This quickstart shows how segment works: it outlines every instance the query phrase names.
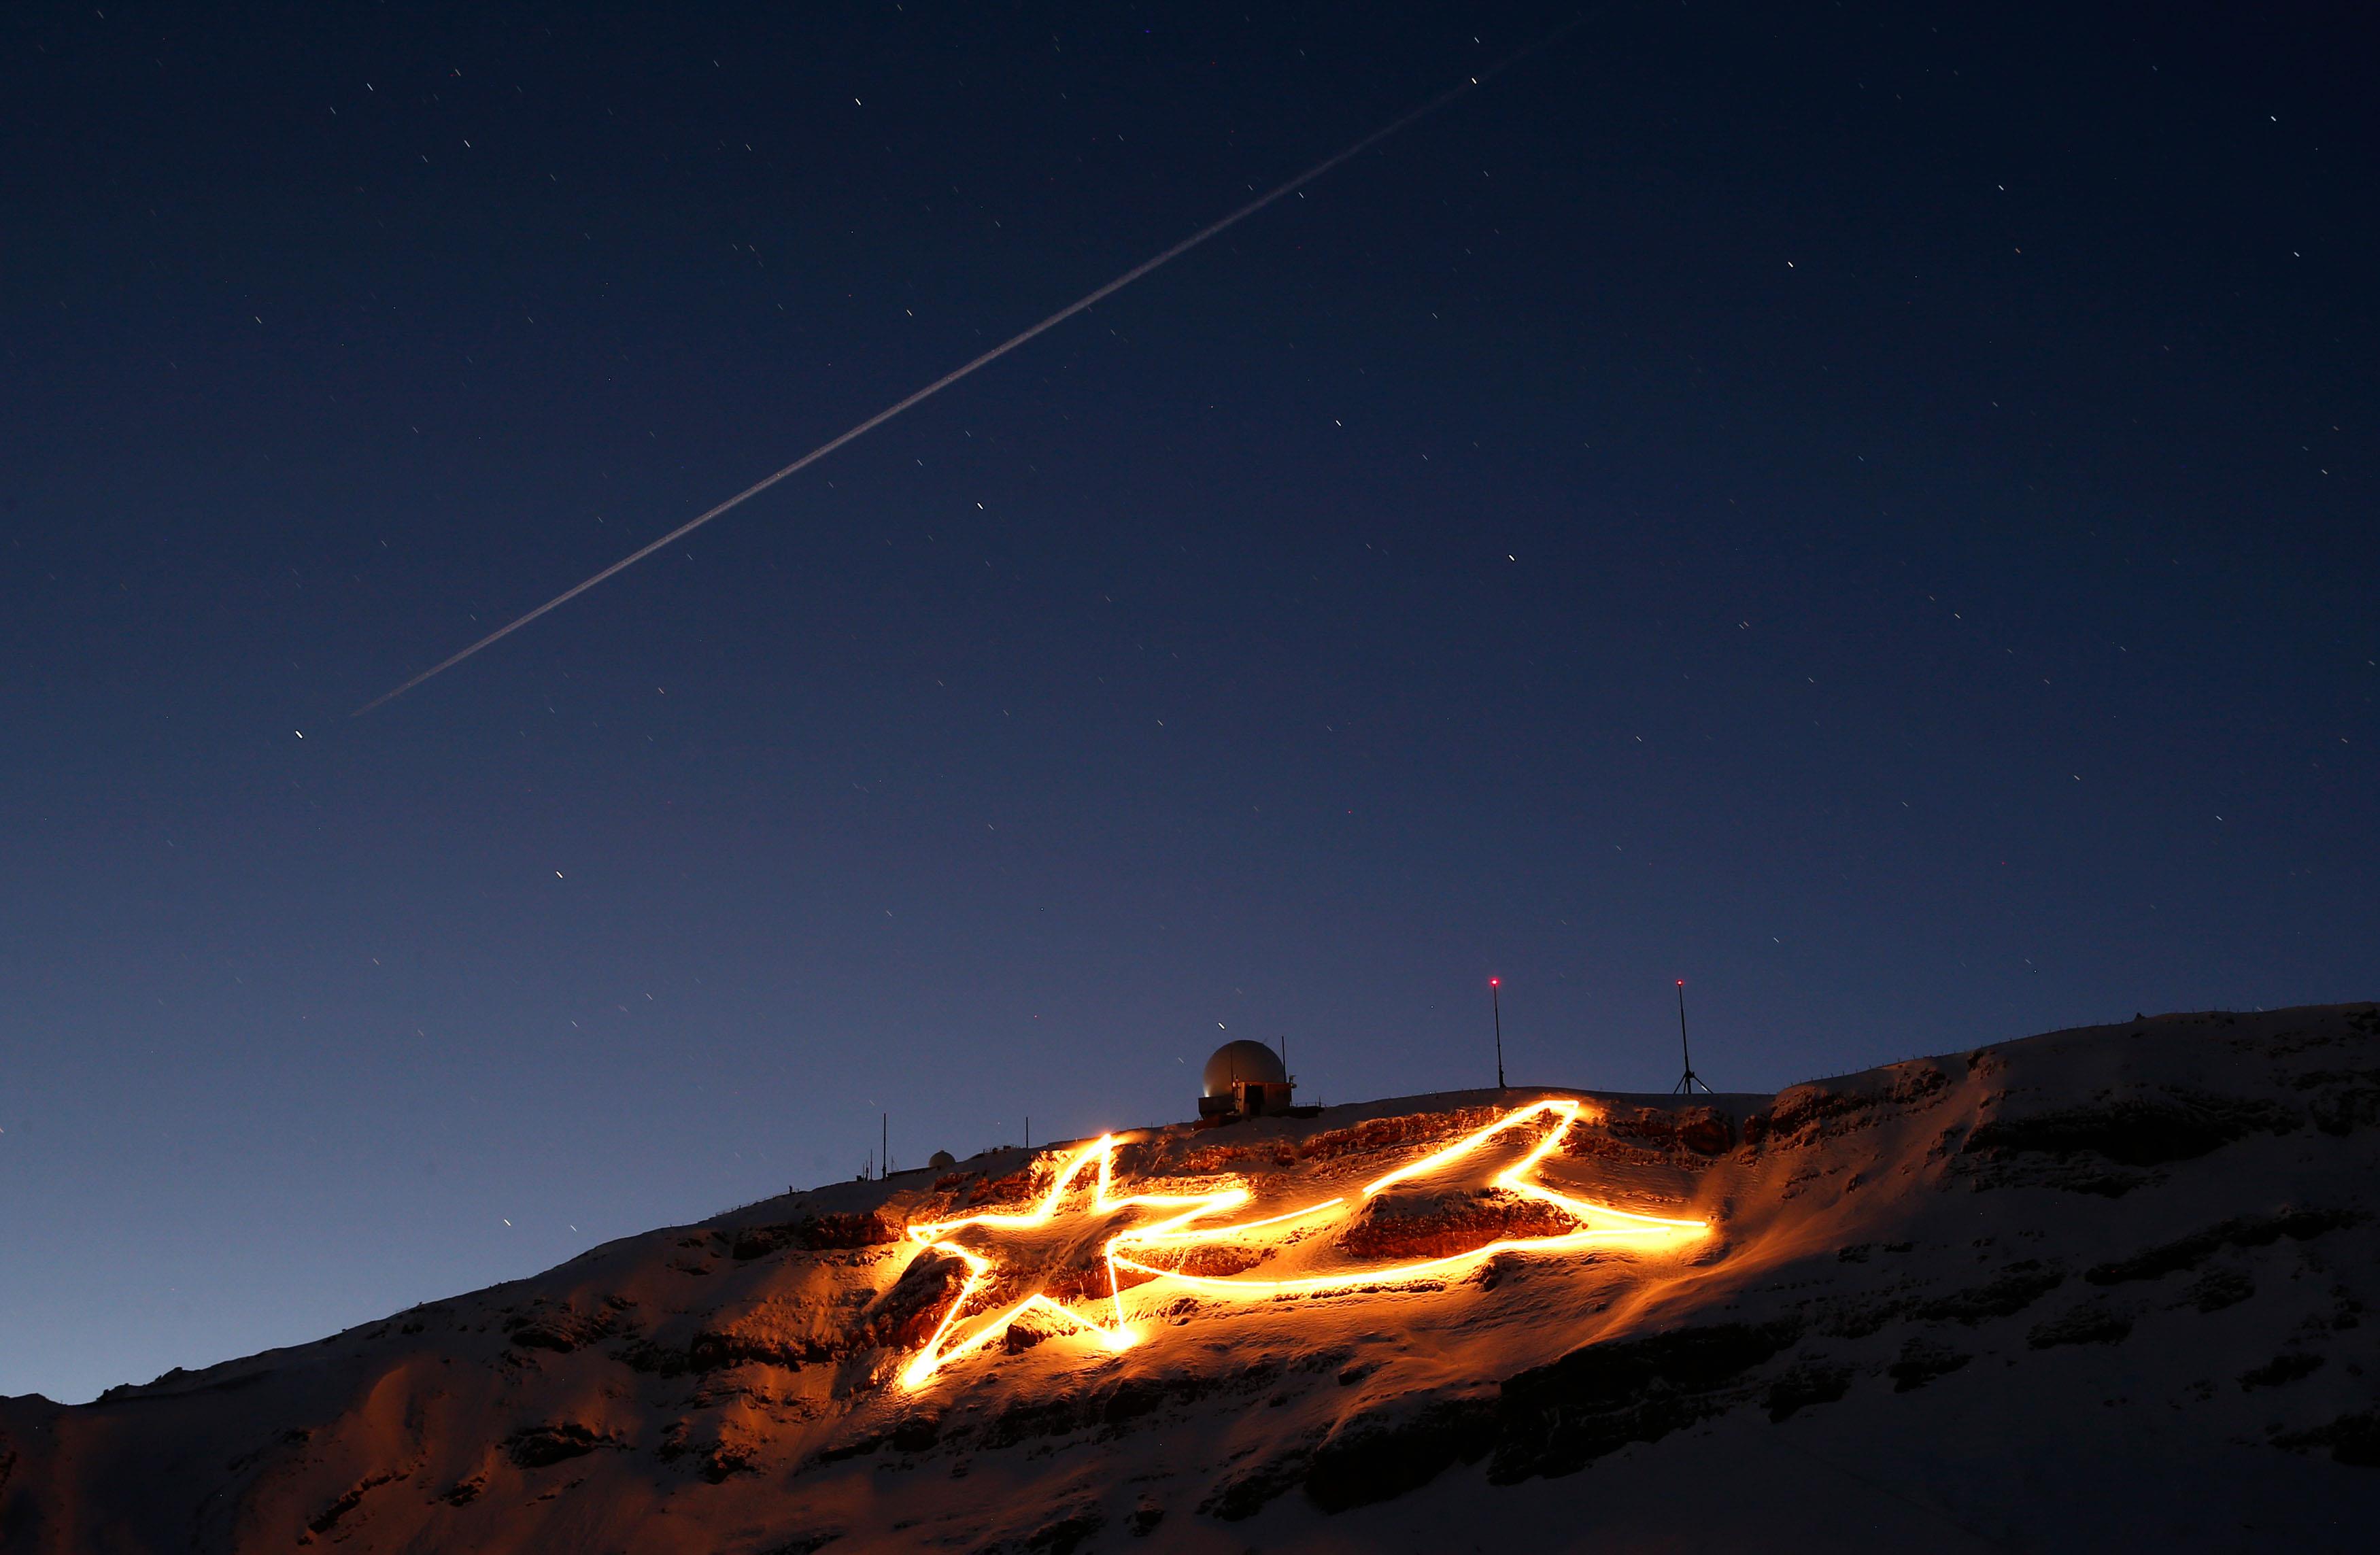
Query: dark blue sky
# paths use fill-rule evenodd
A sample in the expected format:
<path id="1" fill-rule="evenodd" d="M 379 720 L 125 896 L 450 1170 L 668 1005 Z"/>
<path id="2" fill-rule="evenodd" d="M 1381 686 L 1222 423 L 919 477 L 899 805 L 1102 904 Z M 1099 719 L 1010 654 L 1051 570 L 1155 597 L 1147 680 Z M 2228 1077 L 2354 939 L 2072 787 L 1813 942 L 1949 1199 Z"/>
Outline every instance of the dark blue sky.
<path id="1" fill-rule="evenodd" d="M 1691 978 L 1700 1069 L 1742 1090 L 2137 1011 L 2371 998 L 2379 934 L 2373 102 L 2338 10 L 1618 5 L 1478 93 L 457 670 L 358 721 L 349 709 L 1573 13 L 1553 6 L 905 5 L 640 10 L 15 6 L 0 29 L 0 1390 L 76 1398 L 543 1267 L 597 1240 L 856 1171 L 889 1109 L 895 1160 L 1189 1116 L 1199 1059 L 1220 1039 L 1284 1037 L 1308 1099 L 1355 1099 L 1488 1081 L 1485 977 L 1500 973 L 1514 1079 L 1656 1089 L 1674 1077 L 1672 978 Z"/>

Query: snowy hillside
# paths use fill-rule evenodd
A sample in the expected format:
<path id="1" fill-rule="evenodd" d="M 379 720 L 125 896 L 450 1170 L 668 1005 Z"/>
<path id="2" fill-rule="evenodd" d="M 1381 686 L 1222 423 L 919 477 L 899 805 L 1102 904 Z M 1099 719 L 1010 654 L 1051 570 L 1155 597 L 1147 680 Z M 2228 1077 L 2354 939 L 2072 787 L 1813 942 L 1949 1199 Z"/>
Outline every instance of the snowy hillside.
<path id="1" fill-rule="evenodd" d="M 1756 1096 L 1678 1099 L 1541 1091 L 1451 1093 L 1200 1129 L 1187 1124 L 805 1193 L 600 1247 L 535 1278 L 413 1309 L 324 1341 L 115 1391 L 86 1407 L 0 1399 L 0 1549 L 800 1552 L 817 1549 L 1826 1549 L 1918 1539 L 1933 1549 L 2366 1548 L 2380 1502 L 2380 1014 L 2360 1005 L 2160 1018 L 2053 1034 Z"/>

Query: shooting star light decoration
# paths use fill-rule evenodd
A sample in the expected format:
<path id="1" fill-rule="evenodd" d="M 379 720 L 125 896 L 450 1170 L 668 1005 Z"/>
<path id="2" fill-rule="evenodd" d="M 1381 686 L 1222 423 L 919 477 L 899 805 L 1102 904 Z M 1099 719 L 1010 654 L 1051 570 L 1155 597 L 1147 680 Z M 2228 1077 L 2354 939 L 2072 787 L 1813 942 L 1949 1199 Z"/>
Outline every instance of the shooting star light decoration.
<path id="1" fill-rule="evenodd" d="M 1616 1244 L 1651 1250 L 1706 1235 L 1708 1222 L 1621 1210 L 1560 1192 L 1536 1180 L 1537 1165 L 1560 1147 L 1585 1104 L 1575 1099 L 1549 1097 L 1512 1111 L 1453 1143 L 1367 1182 L 1359 1190 L 1256 1221 L 1209 1223 L 1248 1204 L 1253 1195 L 1244 1185 L 1189 1195 L 1118 1195 L 1112 1174 L 1119 1138 L 1106 1135 L 1067 1155 L 1038 1201 L 1028 1209 L 916 1223 L 905 1228 L 910 1241 L 964 1262 L 967 1271 L 928 1341 L 901 1373 L 905 1388 L 921 1390 L 944 1369 L 1002 1338 L 1011 1323 L 1029 1315 L 1117 1351 L 1139 1339 L 1128 1314 L 1125 1290 L 1190 1288 L 1210 1296 L 1259 1300 L 1287 1294 L 1323 1294 L 1413 1283 L 1456 1274 L 1503 1253 L 1548 1256 Z M 1282 1279 L 1198 1273 L 1146 1260 L 1205 1249 L 1237 1255 L 1251 1267 L 1293 1232 L 1313 1233 L 1353 1219 L 1366 1204 L 1393 1186 L 1453 1168 L 1499 1138 L 1543 1119 L 1543 1131 L 1515 1162 L 1492 1175 L 1488 1184 L 1569 1221 L 1570 1229 L 1547 1234 L 1496 1237 L 1456 1253 L 1383 1266 L 1365 1264 Z M 1050 1273 L 1086 1230 L 1103 1221 L 1118 1225 L 1097 1247 L 1104 1285 L 1079 1310 L 1050 1294 Z M 999 1282 L 1020 1282 L 1034 1288 L 981 1314 L 967 1311 L 979 1294 Z M 1080 1184 L 1087 1174 L 1094 1179 L 1087 1203 Z"/>

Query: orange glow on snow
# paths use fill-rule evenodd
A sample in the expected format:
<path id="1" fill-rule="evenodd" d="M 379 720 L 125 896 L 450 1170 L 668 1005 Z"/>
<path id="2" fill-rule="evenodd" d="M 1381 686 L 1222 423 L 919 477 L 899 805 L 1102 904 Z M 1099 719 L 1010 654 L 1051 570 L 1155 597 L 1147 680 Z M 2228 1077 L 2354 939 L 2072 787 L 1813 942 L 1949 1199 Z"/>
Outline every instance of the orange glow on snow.
<path id="1" fill-rule="evenodd" d="M 943 1367 L 970 1355 L 1003 1334 L 1009 1323 L 1031 1311 L 1119 1351 L 1137 1342 L 1116 1273 L 1120 1269 L 1152 1277 L 1136 1290 L 1157 1291 L 1170 1283 L 1209 1295 L 1255 1299 L 1291 1294 L 1323 1294 L 1441 1278 L 1475 1266 L 1500 1253 L 1556 1254 L 1616 1244 L 1651 1248 L 1697 1237 L 1709 1231 L 1706 1221 L 1644 1215 L 1571 1197 L 1531 1180 L 1536 1166 L 1560 1145 L 1585 1105 L 1575 1099 L 1553 1098 L 1517 1108 L 1465 1137 L 1366 1183 L 1354 1197 L 1340 1196 L 1265 1219 L 1217 1225 L 1203 1222 L 1245 1205 L 1253 1195 L 1240 1185 L 1204 1195 L 1113 1195 L 1111 1172 L 1117 1136 L 1105 1135 L 1068 1155 L 1040 1200 L 1029 1209 L 909 1225 L 910 1239 L 965 1261 L 969 1273 L 932 1334 L 901 1376 L 906 1389 L 923 1388 Z M 1137 1260 L 1133 1251 L 1218 1245 L 1257 1248 L 1278 1244 L 1281 1228 L 1355 1214 L 1366 1201 L 1394 1184 L 1451 1167 L 1516 1126 L 1542 1116 L 1555 1120 L 1524 1157 L 1490 1179 L 1492 1185 L 1560 1211 L 1577 1222 L 1576 1229 L 1556 1234 L 1493 1240 L 1460 1253 L 1386 1267 L 1368 1267 L 1283 1279 L 1186 1274 Z M 1038 1291 L 983 1318 L 963 1320 L 960 1315 L 1000 1267 L 993 1257 L 951 1240 L 967 1231 L 1018 1232 L 1046 1226 L 1058 1218 L 1070 1188 L 1093 1165 L 1098 1170 L 1092 1202 L 1068 1213 L 1090 1218 L 1148 1213 L 1110 1235 L 1102 1245 L 1109 1294 L 1094 1305 L 1113 1314 L 1095 1320 Z"/>

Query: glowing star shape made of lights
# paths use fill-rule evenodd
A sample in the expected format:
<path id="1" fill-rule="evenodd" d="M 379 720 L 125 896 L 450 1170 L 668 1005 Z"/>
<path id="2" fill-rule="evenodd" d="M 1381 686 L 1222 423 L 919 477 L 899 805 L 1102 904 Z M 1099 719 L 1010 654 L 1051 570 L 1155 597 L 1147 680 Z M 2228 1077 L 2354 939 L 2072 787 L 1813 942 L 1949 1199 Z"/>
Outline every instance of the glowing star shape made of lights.
<path id="1" fill-rule="evenodd" d="M 910 1225 L 909 1239 L 965 1262 L 968 1272 L 929 1340 L 901 1375 L 906 1389 L 923 1388 L 942 1367 L 969 1356 L 1002 1335 L 1009 1323 L 1031 1311 L 1119 1351 L 1137 1342 L 1125 1312 L 1120 1270 L 1216 1296 L 1252 1298 L 1398 1284 L 1444 1277 L 1503 1253 L 1555 1254 L 1617 1243 L 1656 1246 L 1705 1234 L 1706 1221 L 1641 1215 L 1567 1196 L 1532 1179 L 1537 1164 L 1559 1147 L 1584 1107 L 1578 1099 L 1552 1097 L 1515 1109 L 1452 1144 L 1414 1160 L 1345 1195 L 1257 1221 L 1216 1225 L 1203 1222 L 1245 1205 L 1252 1196 L 1245 1186 L 1189 1196 L 1116 1196 L 1112 1191 L 1112 1160 L 1119 1140 L 1106 1135 L 1065 1157 L 1046 1194 L 1029 1209 Z M 1574 1221 L 1574 1230 L 1550 1234 L 1494 1239 L 1463 1252 L 1385 1267 L 1371 1266 L 1285 1279 L 1186 1273 L 1139 1260 L 1133 1252 L 1183 1251 L 1202 1246 L 1258 1246 L 1265 1232 L 1356 1213 L 1366 1201 L 1398 1184 L 1449 1168 L 1508 1132 L 1542 1116 L 1553 1123 L 1520 1159 L 1490 1179 L 1492 1185 L 1559 1211 Z M 1062 1212 L 1087 1217 L 1124 1217 L 1131 1221 L 1106 1238 L 1100 1249 L 1106 1270 L 1106 1294 L 1092 1304 L 1103 1315 L 1093 1318 L 1038 1291 L 981 1318 L 960 1316 L 1001 1267 L 996 1256 L 954 1240 L 963 1234 L 993 1245 L 1051 1224 Z M 1070 1189 L 1095 1166 L 1096 1186 L 1090 1204 L 1071 1211 L 1062 1209 Z"/>
<path id="2" fill-rule="evenodd" d="M 1110 1134 L 1076 1150 L 1062 1161 L 1049 1189 L 1034 1208 L 1018 1213 L 988 1213 L 948 1221 L 909 1225 L 906 1235 L 938 1251 L 965 1260 L 968 1272 L 929 1340 L 902 1375 L 905 1387 L 919 1388 L 941 1367 L 966 1356 L 1002 1335 L 1009 1323 L 1031 1311 L 1050 1317 L 1064 1327 L 1094 1334 L 1111 1349 L 1127 1348 L 1133 1342 L 1115 1274 L 1116 1246 L 1129 1232 L 1111 1236 L 1102 1249 L 1112 1321 L 1090 1319 L 1038 1291 L 982 1318 L 961 1323 L 960 1313 L 992 1277 L 993 1258 L 950 1239 L 962 1232 L 987 1234 L 992 1239 L 1046 1226 L 1057 1217 L 1069 1190 L 1088 1168 L 1097 1165 L 1096 1187 L 1091 1203 L 1077 1213 L 1109 1218 L 1131 1211 L 1157 1211 L 1163 1217 L 1142 1233 L 1174 1233 L 1199 1217 L 1237 1208 L 1250 1197 L 1246 1189 L 1237 1187 L 1208 1195 L 1115 1197 L 1112 1192 L 1112 1157 L 1118 1140 Z"/>

